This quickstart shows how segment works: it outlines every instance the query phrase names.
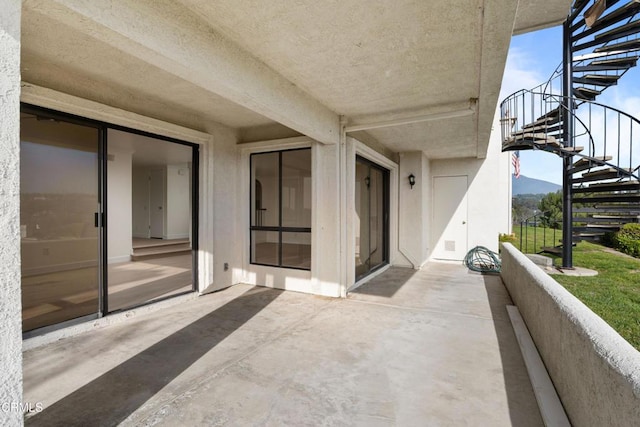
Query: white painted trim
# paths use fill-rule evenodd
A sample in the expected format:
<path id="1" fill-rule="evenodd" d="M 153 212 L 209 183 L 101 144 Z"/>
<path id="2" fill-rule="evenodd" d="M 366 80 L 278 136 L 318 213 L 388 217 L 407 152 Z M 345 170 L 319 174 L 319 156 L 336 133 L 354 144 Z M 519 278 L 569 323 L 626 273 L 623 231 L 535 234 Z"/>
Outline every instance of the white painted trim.
<path id="1" fill-rule="evenodd" d="M 351 137 L 355 144 L 356 154 L 384 167 L 390 170 L 395 169 L 397 172 L 399 165 L 384 155 L 375 150 L 356 139 Z"/>
<path id="2" fill-rule="evenodd" d="M 22 82 L 21 101 L 30 104 L 111 124 L 160 135 L 198 144 L 205 144 L 212 138 L 209 134 L 148 117 L 57 91 L 32 84 L 27 82 Z"/>
<path id="3" fill-rule="evenodd" d="M 347 270 L 347 288 L 351 289 L 350 284 L 355 284 L 355 250 L 356 232 L 352 216 L 355 211 L 355 164 L 356 156 L 360 156 L 377 164 L 389 170 L 389 265 L 394 265 L 400 256 L 399 245 L 399 165 L 390 159 L 354 138 L 348 137 L 352 149 L 347 151 L 346 162 L 346 168 L 348 172 L 346 178 L 346 201 L 348 214 L 347 229 L 348 243 L 346 252 Z"/>
<path id="4" fill-rule="evenodd" d="M 543 362 L 524 322 L 517 307 L 512 305 L 507 305 L 506 307 L 524 360 L 543 421 L 545 426 L 571 426 L 564 409 Z"/>
<path id="5" fill-rule="evenodd" d="M 399 220 L 398 216 L 399 208 L 399 165 L 382 154 L 378 152 L 359 141 L 354 139 L 355 143 L 355 155 L 365 158 L 389 170 L 389 237 L 389 264 L 394 265 L 399 255 L 399 228 L 398 230 Z M 352 182 L 349 184 L 354 188 L 351 195 L 352 203 L 355 203 L 355 156 L 353 163 L 354 173 Z M 353 230 L 353 242 L 355 242 L 355 230 Z M 355 261 L 355 252 L 350 255 Z"/>
<path id="6" fill-rule="evenodd" d="M 345 178 L 341 183 L 344 189 L 342 195 L 345 208 L 346 221 L 344 226 L 341 231 L 344 235 L 345 244 L 343 255 L 345 259 L 345 271 L 344 275 L 345 279 L 344 285 L 344 295 L 346 298 L 347 290 L 351 285 L 355 283 L 355 251 L 356 233 L 354 217 L 355 215 L 355 169 L 356 153 L 355 140 L 347 137 L 344 152 L 344 160 L 341 167 L 344 171 Z"/>
<path id="7" fill-rule="evenodd" d="M 351 188 L 348 185 L 350 175 L 354 179 L 355 170 L 353 170 L 347 166 L 350 156 L 350 145 L 348 142 L 345 128 L 347 121 L 346 116 L 340 116 L 340 136 L 338 156 L 338 166 L 339 218 L 340 222 L 339 227 L 339 274 L 340 296 L 345 299 L 347 295 L 350 273 L 354 273 L 355 267 L 355 255 L 354 257 L 355 245 L 352 250 L 350 246 L 351 242 L 349 233 L 351 217 L 355 204 L 355 187 Z M 350 253 L 354 256 L 349 257 Z"/>
<path id="8" fill-rule="evenodd" d="M 197 253 L 198 275 L 198 292 L 203 293 L 209 292 L 216 289 L 213 283 L 214 277 L 214 246 L 210 236 L 215 236 L 214 218 L 216 214 L 214 195 L 215 165 L 212 153 L 213 149 L 213 137 L 209 136 L 210 142 L 199 147 L 199 174 L 198 235 L 198 249 Z"/>

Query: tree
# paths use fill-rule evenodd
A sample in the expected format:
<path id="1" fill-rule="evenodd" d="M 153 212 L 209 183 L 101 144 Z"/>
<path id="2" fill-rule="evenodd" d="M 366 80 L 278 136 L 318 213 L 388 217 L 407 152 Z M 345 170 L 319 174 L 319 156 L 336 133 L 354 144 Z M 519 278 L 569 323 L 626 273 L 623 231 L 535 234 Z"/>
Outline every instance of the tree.
<path id="1" fill-rule="evenodd" d="M 512 197 L 512 221 L 517 224 L 530 218 L 534 215 L 534 211 L 537 209 L 542 196 L 541 194 L 522 194 Z"/>
<path id="2" fill-rule="evenodd" d="M 543 225 L 547 227 L 559 229 L 561 228 L 562 218 L 562 195 L 561 191 L 553 193 L 549 193 L 540 200 L 538 207 L 541 213 L 540 219 Z"/>

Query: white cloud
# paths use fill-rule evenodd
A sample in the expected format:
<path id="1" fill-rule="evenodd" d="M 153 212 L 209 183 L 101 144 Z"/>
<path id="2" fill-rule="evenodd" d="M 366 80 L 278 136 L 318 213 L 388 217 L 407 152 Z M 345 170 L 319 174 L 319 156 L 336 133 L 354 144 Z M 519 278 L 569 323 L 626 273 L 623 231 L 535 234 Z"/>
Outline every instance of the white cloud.
<path id="1" fill-rule="evenodd" d="M 541 71 L 541 66 L 523 49 L 512 46 L 509 51 L 505 68 L 500 95 L 500 100 L 519 90 L 524 89 L 531 89 L 543 83 L 549 77 L 543 75 Z"/>
<path id="2" fill-rule="evenodd" d="M 531 54 L 523 49 L 512 46 L 508 56 L 501 91 L 500 99 L 503 100 L 508 96 L 522 89 L 532 89 L 544 83 L 549 77 L 543 73 L 544 66 L 534 59 Z M 558 184 L 562 184 L 562 162 L 561 158 L 551 153 L 539 151 L 521 151 L 521 174 L 526 176 L 551 182 Z"/>

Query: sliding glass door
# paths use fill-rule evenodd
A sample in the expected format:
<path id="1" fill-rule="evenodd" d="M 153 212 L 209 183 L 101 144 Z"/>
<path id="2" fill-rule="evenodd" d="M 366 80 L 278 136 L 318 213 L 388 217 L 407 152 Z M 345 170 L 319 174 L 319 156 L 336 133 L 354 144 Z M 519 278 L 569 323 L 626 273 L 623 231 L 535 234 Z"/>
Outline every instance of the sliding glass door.
<path id="1" fill-rule="evenodd" d="M 103 123 L 24 105 L 21 116 L 20 196 L 23 332 L 34 334 L 71 322 L 86 320 L 195 290 L 197 238 L 198 151 L 196 145 L 119 128 Z"/>
<path id="2" fill-rule="evenodd" d="M 98 226 L 99 198 L 99 161 L 100 129 L 93 127 L 54 119 L 34 114 L 21 113 L 21 152 L 20 156 L 21 184 L 21 262 L 22 278 L 23 330 L 27 331 L 89 315 L 96 315 L 99 311 L 99 230 Z"/>
<path id="3" fill-rule="evenodd" d="M 388 246 L 389 174 L 387 170 L 365 159 L 357 157 L 356 162 L 355 202 L 356 216 L 356 251 L 355 255 L 356 273 L 356 280 L 360 279 L 388 262 Z"/>
<path id="4" fill-rule="evenodd" d="M 126 309 L 192 291 L 194 284 L 194 213 L 194 166 L 197 162 L 197 151 L 194 146 L 114 129 L 108 129 L 107 138 L 107 243 L 108 281 L 107 308 L 109 312 Z"/>

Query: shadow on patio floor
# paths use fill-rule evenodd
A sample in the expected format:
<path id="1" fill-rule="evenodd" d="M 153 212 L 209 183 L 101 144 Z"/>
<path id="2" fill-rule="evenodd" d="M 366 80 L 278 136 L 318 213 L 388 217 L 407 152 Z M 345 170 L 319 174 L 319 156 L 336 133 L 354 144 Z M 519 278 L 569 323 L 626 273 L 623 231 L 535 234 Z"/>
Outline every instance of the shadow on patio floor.
<path id="1" fill-rule="evenodd" d="M 532 419 L 530 414 L 538 412 L 536 401 L 529 399 L 523 401 L 523 386 L 530 388 L 533 393 L 527 371 L 522 368 L 524 363 L 506 307 L 513 304 L 499 274 L 484 274 L 483 278 L 486 292 L 491 311 L 502 363 L 505 389 L 511 422 L 515 426 L 532 426 L 541 425 L 542 419 Z"/>
<path id="2" fill-rule="evenodd" d="M 25 420 L 25 425 L 32 426 L 44 425 L 77 426 L 102 425 L 116 425 L 120 423 L 205 354 L 257 314 L 277 298 L 283 291 L 261 288 L 252 288 L 241 296 L 174 333 L 80 388 L 42 411 Z"/>

